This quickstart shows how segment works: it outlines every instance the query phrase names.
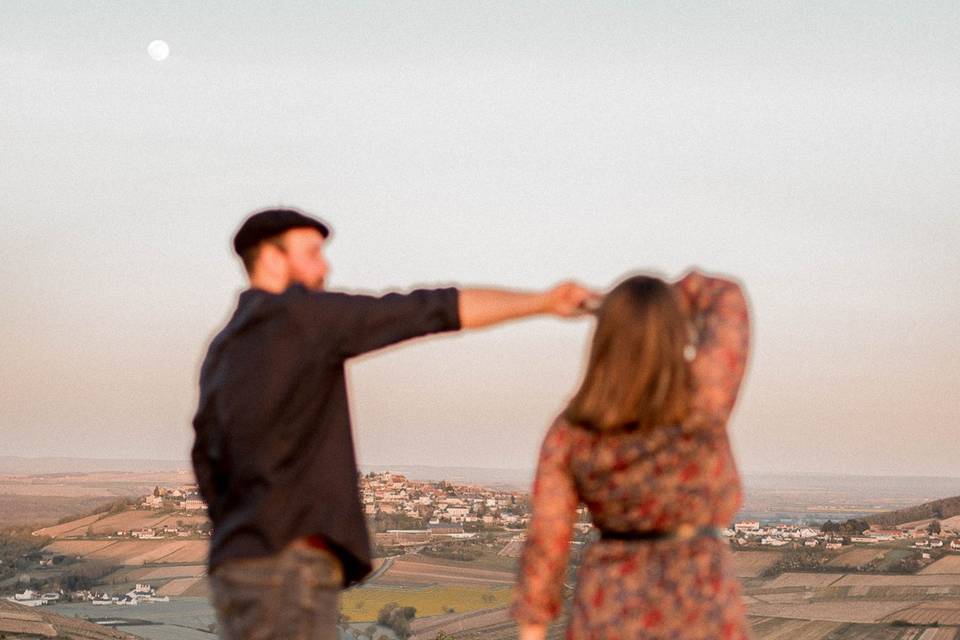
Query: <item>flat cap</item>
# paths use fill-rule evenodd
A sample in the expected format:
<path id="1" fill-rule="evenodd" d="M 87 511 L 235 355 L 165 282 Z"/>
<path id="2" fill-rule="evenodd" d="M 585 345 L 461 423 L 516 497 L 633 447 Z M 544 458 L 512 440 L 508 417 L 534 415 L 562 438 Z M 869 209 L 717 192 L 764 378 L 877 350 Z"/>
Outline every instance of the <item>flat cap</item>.
<path id="1" fill-rule="evenodd" d="M 277 235 L 294 228 L 313 228 L 317 230 L 326 238 L 331 234 L 328 226 L 319 220 L 294 209 L 269 209 L 254 213 L 245 220 L 235 235 L 233 241 L 234 250 L 239 255 L 263 240 Z"/>

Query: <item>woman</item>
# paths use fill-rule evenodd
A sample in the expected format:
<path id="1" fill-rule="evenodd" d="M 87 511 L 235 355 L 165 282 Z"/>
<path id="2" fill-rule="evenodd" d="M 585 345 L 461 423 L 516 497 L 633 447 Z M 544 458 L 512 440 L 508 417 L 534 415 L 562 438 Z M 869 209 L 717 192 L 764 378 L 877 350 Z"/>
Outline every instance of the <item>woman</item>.
<path id="1" fill-rule="evenodd" d="M 579 502 L 586 503 L 602 538 L 587 549 L 579 571 L 566 638 L 705 640 L 750 638 L 727 542 L 719 536 L 719 528 L 729 525 L 741 503 L 740 483 L 725 429 L 744 372 L 748 347 L 747 304 L 737 284 L 693 271 L 672 286 L 656 278 L 638 276 L 627 279 L 606 296 L 597 313 L 598 319 L 585 379 L 568 407 L 550 428 L 543 443 L 533 493 L 533 516 L 527 535 L 513 607 L 522 640 L 542 640 L 548 623 L 559 614 L 573 522 Z"/>

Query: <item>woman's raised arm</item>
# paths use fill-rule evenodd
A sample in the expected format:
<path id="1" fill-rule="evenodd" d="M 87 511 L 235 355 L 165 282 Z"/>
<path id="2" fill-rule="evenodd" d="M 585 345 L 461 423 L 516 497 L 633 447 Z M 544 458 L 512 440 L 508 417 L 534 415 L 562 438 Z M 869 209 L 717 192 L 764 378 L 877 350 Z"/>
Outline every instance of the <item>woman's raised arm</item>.
<path id="1" fill-rule="evenodd" d="M 691 366 L 695 382 L 694 409 L 726 421 L 734 405 L 745 370 L 749 348 L 749 318 L 747 302 L 740 286 L 735 282 L 722 278 L 708 276 L 693 269 L 674 285 L 687 314 L 695 329 L 696 355 Z"/>

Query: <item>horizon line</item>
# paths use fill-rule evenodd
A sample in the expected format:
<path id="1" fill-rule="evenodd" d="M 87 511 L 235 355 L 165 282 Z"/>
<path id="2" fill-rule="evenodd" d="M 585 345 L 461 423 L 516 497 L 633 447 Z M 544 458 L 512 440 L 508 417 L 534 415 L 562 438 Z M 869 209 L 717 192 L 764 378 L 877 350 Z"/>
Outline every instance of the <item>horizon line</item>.
<path id="1" fill-rule="evenodd" d="M 741 471 L 741 477 L 762 476 L 830 476 L 876 478 L 956 479 L 960 481 L 960 476 L 908 474 L 874 474 L 819 471 L 786 471 L 764 470 L 762 471 Z M 29 461 L 30 460 L 51 460 L 64 461 L 68 460 L 106 462 L 151 462 L 183 465 L 185 469 L 192 470 L 191 460 L 183 459 L 151 458 L 152 457 L 124 458 L 77 456 L 49 455 L 34 456 L 14 455 L 0 455 L 0 460 L 9 459 Z M 517 472 L 527 474 L 535 473 L 535 468 L 470 466 L 452 465 L 439 465 L 419 463 L 399 463 L 395 464 L 373 463 L 358 463 L 358 468 L 367 467 L 420 467 L 436 469 L 450 469 Z M 163 471 L 160 469 L 141 469 L 140 472 Z M 113 471 L 131 471 L 131 469 L 118 469 Z M 77 472 L 88 473 L 77 470 Z"/>

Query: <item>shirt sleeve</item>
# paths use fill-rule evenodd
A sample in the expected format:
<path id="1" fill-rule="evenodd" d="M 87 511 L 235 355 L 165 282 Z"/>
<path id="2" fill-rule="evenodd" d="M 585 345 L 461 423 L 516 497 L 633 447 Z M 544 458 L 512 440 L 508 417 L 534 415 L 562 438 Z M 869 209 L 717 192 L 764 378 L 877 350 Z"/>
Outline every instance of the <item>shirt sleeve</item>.
<path id="1" fill-rule="evenodd" d="M 420 289 L 407 293 L 390 293 L 379 297 L 338 293 L 322 293 L 317 295 L 316 302 L 322 309 L 320 315 L 324 339 L 333 340 L 337 355 L 344 359 L 356 356 L 413 338 L 434 333 L 459 330 L 461 326 L 459 314 L 459 291 L 455 288 Z"/>
<path id="2" fill-rule="evenodd" d="M 696 329 L 696 355 L 691 366 L 695 383 L 694 410 L 726 421 L 734 405 L 745 371 L 749 346 L 749 323 L 747 302 L 740 286 L 734 282 L 691 271 L 675 285 Z"/>
<path id="3" fill-rule="evenodd" d="M 533 490 L 533 513 L 519 567 L 518 585 L 512 602 L 512 614 L 518 623 L 548 623 L 559 614 L 562 602 L 562 592 L 578 499 L 569 465 L 570 457 L 570 431 L 559 419 L 549 430 L 542 445 Z"/>

